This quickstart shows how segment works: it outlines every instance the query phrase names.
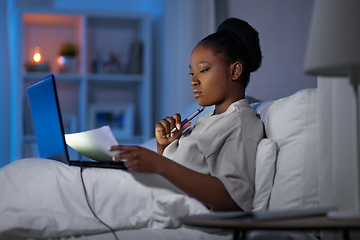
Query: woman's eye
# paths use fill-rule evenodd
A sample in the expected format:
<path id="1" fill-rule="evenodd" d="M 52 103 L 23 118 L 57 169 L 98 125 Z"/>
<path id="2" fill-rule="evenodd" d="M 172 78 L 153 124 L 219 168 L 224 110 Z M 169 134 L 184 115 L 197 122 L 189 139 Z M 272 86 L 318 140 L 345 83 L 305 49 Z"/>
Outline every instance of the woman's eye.
<path id="1" fill-rule="evenodd" d="M 207 69 L 200 70 L 200 73 L 206 73 L 209 69 L 210 68 L 205 68 Z"/>
<path id="2" fill-rule="evenodd" d="M 189 75 L 192 76 L 195 74 L 190 72 Z"/>

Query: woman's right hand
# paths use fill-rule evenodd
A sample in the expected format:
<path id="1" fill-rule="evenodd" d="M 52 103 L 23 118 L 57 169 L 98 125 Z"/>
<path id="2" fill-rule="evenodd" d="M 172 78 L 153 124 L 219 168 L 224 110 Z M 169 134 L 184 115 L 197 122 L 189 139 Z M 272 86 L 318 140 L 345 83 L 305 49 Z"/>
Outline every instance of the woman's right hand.
<path id="1" fill-rule="evenodd" d="M 173 117 L 165 117 L 167 118 L 160 120 L 156 125 L 155 132 L 156 140 L 157 138 L 158 151 L 161 155 L 166 146 L 167 146 L 172 142 L 177 139 L 182 132 L 188 127 L 191 125 L 191 122 L 188 122 L 182 126 L 181 125 L 181 118 L 180 114 L 176 113 Z M 176 130 L 172 132 L 172 131 L 175 127 L 177 129 Z"/>

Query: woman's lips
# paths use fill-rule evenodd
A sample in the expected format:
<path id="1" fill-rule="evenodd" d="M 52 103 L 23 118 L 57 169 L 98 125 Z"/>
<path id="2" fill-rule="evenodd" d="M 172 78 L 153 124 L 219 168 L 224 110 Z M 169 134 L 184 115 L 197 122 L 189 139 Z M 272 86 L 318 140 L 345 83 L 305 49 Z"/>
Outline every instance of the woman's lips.
<path id="1" fill-rule="evenodd" d="M 197 98 L 199 96 L 203 94 L 201 93 L 203 92 L 194 90 L 193 92 L 194 94 L 194 98 Z"/>

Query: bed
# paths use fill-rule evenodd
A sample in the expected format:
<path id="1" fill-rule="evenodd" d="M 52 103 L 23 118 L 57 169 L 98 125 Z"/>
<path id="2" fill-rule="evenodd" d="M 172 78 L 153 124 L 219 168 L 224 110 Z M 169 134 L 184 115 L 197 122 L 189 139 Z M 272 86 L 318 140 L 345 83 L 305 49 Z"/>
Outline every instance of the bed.
<path id="1" fill-rule="evenodd" d="M 55 161 L 35 158 L 18 160 L 0 169 L 0 239 L 116 239 L 113 233 L 93 216 L 87 205 L 81 181 L 80 168 L 71 167 Z M 317 103 L 317 89 L 305 89 L 285 98 L 274 101 L 253 104 L 264 123 L 267 137 L 260 142 L 257 150 L 256 165 L 255 193 L 253 201 L 253 211 L 263 211 L 276 209 L 317 207 L 318 203 L 317 156 Z M 82 173 L 90 203 L 97 215 L 115 231 L 118 239 L 195 239 L 219 240 L 232 239 L 232 232 L 216 229 L 196 229 L 182 225 L 178 217 L 212 212 L 196 200 L 190 197 L 158 175 L 131 173 L 120 170 L 87 168 Z M 300 232 L 255 232 L 250 235 L 249 239 L 316 239 L 316 233 Z M 154 148 L 154 140 L 149 140 L 143 147 Z"/>

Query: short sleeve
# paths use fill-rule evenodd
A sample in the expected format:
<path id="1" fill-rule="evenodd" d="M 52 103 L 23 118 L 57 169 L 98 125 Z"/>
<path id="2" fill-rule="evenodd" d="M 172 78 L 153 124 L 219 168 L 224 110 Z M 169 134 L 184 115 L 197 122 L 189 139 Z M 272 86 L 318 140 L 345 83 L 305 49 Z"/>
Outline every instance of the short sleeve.
<path id="1" fill-rule="evenodd" d="M 213 176 L 217 177 L 223 184 L 232 198 L 242 210 L 246 211 L 251 210 L 252 202 L 252 197 L 254 192 L 255 172 L 255 157 L 257 145 L 257 142 L 251 139 L 239 137 L 225 142 L 215 160 L 215 156 L 210 157 L 208 160 Z"/>

